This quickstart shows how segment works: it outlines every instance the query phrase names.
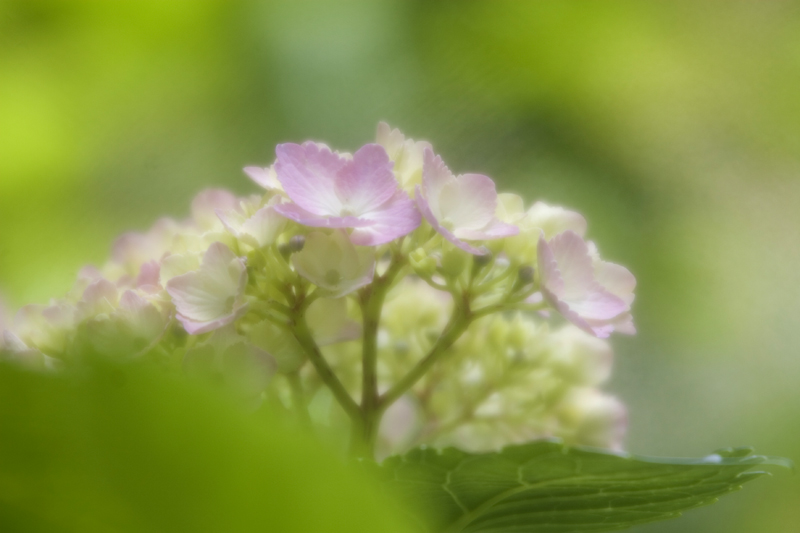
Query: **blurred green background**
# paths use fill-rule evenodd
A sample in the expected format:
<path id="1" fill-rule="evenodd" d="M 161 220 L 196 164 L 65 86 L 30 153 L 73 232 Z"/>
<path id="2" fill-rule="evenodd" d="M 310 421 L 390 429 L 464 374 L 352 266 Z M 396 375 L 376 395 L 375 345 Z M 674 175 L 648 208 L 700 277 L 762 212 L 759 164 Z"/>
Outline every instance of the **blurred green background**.
<path id="1" fill-rule="evenodd" d="M 635 313 L 640 333 L 634 338 L 616 337 L 617 369 L 610 388 L 630 406 L 629 450 L 649 455 L 704 455 L 721 446 L 752 445 L 760 452 L 800 459 L 800 98 L 800 2 L 737 2 L 307 1 L 274 3 L 251 1 L 135 2 L 0 0 L 0 291 L 11 308 L 65 292 L 83 263 L 102 263 L 117 233 L 148 227 L 159 215 L 186 216 L 191 196 L 205 186 L 225 186 L 242 193 L 255 190 L 239 169 L 248 164 L 270 164 L 276 142 L 315 139 L 348 150 L 372 139 L 381 118 L 415 138 L 430 140 L 455 171 L 481 171 L 495 178 L 500 187 L 583 211 L 604 257 L 629 266 L 639 280 Z M 795 533 L 800 523 L 800 481 L 782 473 L 676 521 L 638 528 L 640 532 Z"/>

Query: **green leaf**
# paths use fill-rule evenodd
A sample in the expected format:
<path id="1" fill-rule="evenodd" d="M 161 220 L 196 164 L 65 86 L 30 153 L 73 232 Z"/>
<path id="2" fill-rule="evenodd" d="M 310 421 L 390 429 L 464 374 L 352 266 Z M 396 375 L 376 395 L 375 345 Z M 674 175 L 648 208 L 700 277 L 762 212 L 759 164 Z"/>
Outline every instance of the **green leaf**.
<path id="1" fill-rule="evenodd" d="M 225 399 L 162 370 L 96 364 L 73 375 L 32 373 L 0 364 L 0 531 L 12 533 L 53 532 L 73 533 L 186 532 L 381 532 L 403 533 L 403 520 L 374 489 L 374 481 L 360 476 L 304 434 L 299 434 L 271 415 L 248 414 Z"/>
<path id="2" fill-rule="evenodd" d="M 442 450 L 416 449 L 403 456 L 388 458 L 378 469 L 420 514 L 415 517 L 425 531 L 448 533 L 573 533 L 618 530 L 642 523 L 677 517 L 685 510 L 715 502 L 720 495 L 739 489 L 746 482 L 766 473 L 750 469 L 759 464 L 779 464 L 787 466 L 788 461 L 751 455 L 752 449 L 725 449 L 702 459 L 656 459 L 585 448 L 571 448 L 554 441 L 539 441 L 528 444 L 508 447 L 497 453 L 470 454 L 453 448 Z"/>

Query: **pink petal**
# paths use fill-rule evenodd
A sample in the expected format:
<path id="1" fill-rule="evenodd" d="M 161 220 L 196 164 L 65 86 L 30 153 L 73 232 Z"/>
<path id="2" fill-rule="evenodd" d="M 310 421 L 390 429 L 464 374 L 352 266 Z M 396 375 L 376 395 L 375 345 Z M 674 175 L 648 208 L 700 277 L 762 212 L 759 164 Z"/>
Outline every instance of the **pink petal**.
<path id="1" fill-rule="evenodd" d="M 451 232 L 442 226 L 432 212 L 429 203 L 425 197 L 421 192 L 420 186 L 416 186 L 416 203 L 419 210 L 422 215 L 431 225 L 434 229 L 452 243 L 465 251 L 474 255 L 484 255 L 486 251 L 474 247 L 459 239 Z"/>
<path id="2" fill-rule="evenodd" d="M 627 304 L 621 299 L 597 286 L 582 298 L 576 302 L 565 298 L 564 300 L 568 302 L 571 309 L 580 314 L 582 318 L 588 321 L 595 320 L 610 320 L 624 312 L 628 309 Z"/>
<path id="3" fill-rule="evenodd" d="M 519 234 L 519 229 L 517 226 L 503 222 L 495 218 L 489 222 L 486 226 L 478 230 L 474 230 L 456 229 L 454 233 L 460 238 L 472 240 L 491 240 Z"/>
<path id="4" fill-rule="evenodd" d="M 414 203 L 403 190 L 397 190 L 389 201 L 382 205 L 379 210 L 367 213 L 360 217 L 358 221 L 369 221 L 372 225 L 359 227 L 352 232 L 350 239 L 353 244 L 364 246 L 374 246 L 386 243 L 403 236 L 415 230 L 421 224 L 421 216 Z"/>
<path id="5" fill-rule="evenodd" d="M 591 325 L 578 314 L 578 313 L 571 309 L 569 304 L 561 300 L 547 289 L 548 288 L 542 287 L 542 292 L 544 299 L 554 307 L 566 319 L 583 330 L 593 335 L 597 335 Z"/>
<path id="6" fill-rule="evenodd" d="M 120 299 L 120 308 L 130 311 L 138 311 L 150 305 L 149 302 L 131 290 L 126 290 Z"/>
<path id="7" fill-rule="evenodd" d="M 607 337 L 615 328 L 613 321 L 629 309 L 628 304 L 621 298 L 607 291 L 594 280 L 592 264 L 587 245 L 577 234 L 571 231 L 567 231 L 558 235 L 548 243 L 541 234 L 538 245 L 538 259 L 543 295 L 565 318 L 582 329 L 599 337 Z M 632 322 L 627 329 L 632 329 Z"/>
<path id="8" fill-rule="evenodd" d="M 609 320 L 600 321 L 586 320 L 596 331 L 601 328 L 610 332 L 614 331 L 620 333 L 628 335 L 636 335 L 636 329 L 633 323 L 632 315 L 628 312 L 625 312 Z"/>
<path id="9" fill-rule="evenodd" d="M 276 147 L 277 160 L 275 167 L 278 179 L 289 197 L 303 209 L 315 215 L 337 215 L 341 213 L 342 205 L 335 191 L 335 177 L 348 160 L 333 153 L 324 145 L 308 142 L 302 145 L 292 144 L 281 144 Z"/>
<path id="10" fill-rule="evenodd" d="M 444 186 L 438 198 L 439 212 L 453 223 L 454 233 L 458 234 L 458 229 L 473 230 L 479 230 L 491 222 L 495 215 L 496 211 L 497 196 L 494 182 L 489 177 L 478 174 L 466 174 L 457 176 L 456 180 Z M 426 194 L 432 194 L 428 190 Z"/>
<path id="11" fill-rule="evenodd" d="M 272 244 L 285 226 L 285 220 L 275 209 L 275 205 L 269 205 L 261 208 L 251 217 L 242 224 L 242 229 L 246 236 L 250 236 L 260 246 L 266 246 Z"/>
<path id="12" fill-rule="evenodd" d="M 272 191 L 281 189 L 281 185 L 277 178 L 276 172 L 273 167 L 267 167 L 265 168 L 253 166 L 248 166 L 243 169 L 246 175 L 255 183 L 265 189 Z"/>
<path id="13" fill-rule="evenodd" d="M 632 273 L 625 267 L 612 263 L 603 261 L 595 262 L 594 269 L 594 274 L 597 281 L 607 290 L 623 299 L 629 305 L 634 301 L 634 291 L 636 284 L 636 280 Z"/>
<path id="14" fill-rule="evenodd" d="M 440 156 L 436 156 L 430 148 L 426 148 L 424 152 L 423 173 L 423 187 L 427 196 L 437 198 L 445 184 L 456 178 L 444 163 Z"/>
<path id="15" fill-rule="evenodd" d="M 239 229 L 239 224 L 237 219 L 244 218 L 236 211 L 224 211 L 220 209 L 216 210 L 216 214 L 220 221 L 227 231 L 237 238 L 241 236 Z"/>
<path id="16" fill-rule="evenodd" d="M 203 227 L 214 226 L 217 222 L 216 210 L 228 210 L 237 208 L 239 204 L 239 200 L 231 192 L 221 189 L 207 189 L 202 191 L 193 199 L 191 209 L 193 219 Z"/>
<path id="17" fill-rule="evenodd" d="M 91 306 L 105 304 L 113 308 L 116 304 L 118 300 L 118 291 L 116 286 L 111 282 L 102 278 L 88 285 L 84 292 L 80 303 L 91 305 Z"/>
<path id="18" fill-rule="evenodd" d="M 119 264 L 126 264 L 137 261 L 141 257 L 147 255 L 152 245 L 147 235 L 136 232 L 129 232 L 121 235 L 115 240 L 112 246 L 112 257 L 113 261 Z"/>
<path id="19" fill-rule="evenodd" d="M 558 300 L 559 295 L 563 294 L 564 290 L 564 281 L 558 268 L 558 264 L 553 253 L 552 249 L 541 233 L 538 243 L 537 258 L 542 288 L 545 295 L 552 294 L 551 303 Z"/>
<path id="20" fill-rule="evenodd" d="M 89 282 L 95 281 L 103 277 L 103 276 L 99 269 L 92 265 L 88 265 L 81 268 L 77 276 L 79 280 L 85 280 Z"/>
<path id="21" fill-rule="evenodd" d="M 203 322 L 194 320 L 181 315 L 176 315 L 177 320 L 182 324 L 187 333 L 191 335 L 198 335 L 219 329 L 233 322 L 245 314 L 247 310 L 247 306 L 241 306 L 230 314 L 217 319 Z"/>
<path id="22" fill-rule="evenodd" d="M 239 300 L 244 291 L 247 281 L 247 274 L 244 259 L 237 257 L 225 244 L 217 242 L 211 245 L 204 255 L 200 270 L 187 273 L 170 279 L 166 288 L 174 303 L 177 311 L 176 317 L 190 334 L 202 333 L 218 328 L 231 322 L 244 314 L 247 309 L 247 303 Z"/>
<path id="23" fill-rule="evenodd" d="M 160 264 L 156 261 L 150 261 L 143 264 L 140 270 L 139 276 L 137 277 L 136 284 L 137 287 L 152 286 L 158 286 L 160 283 Z"/>
<path id="24" fill-rule="evenodd" d="M 279 204 L 274 206 L 275 211 L 285 217 L 305 226 L 335 228 L 351 228 L 366 227 L 372 225 L 371 221 L 351 216 L 342 217 L 334 216 L 320 216 L 307 211 L 297 204 L 285 203 L 287 204 Z"/>
<path id="25" fill-rule="evenodd" d="M 392 197 L 398 188 L 392 169 L 393 165 L 383 147 L 377 144 L 366 144 L 354 154 L 353 159 L 341 168 L 336 176 L 335 191 L 344 208 L 357 216 L 377 209 Z"/>
<path id="26" fill-rule="evenodd" d="M 569 230 L 559 234 L 548 242 L 549 246 L 563 282 L 563 294 L 558 294 L 560 298 L 569 300 L 582 298 L 595 286 L 594 271 L 590 255 L 585 241 L 575 232 Z"/>

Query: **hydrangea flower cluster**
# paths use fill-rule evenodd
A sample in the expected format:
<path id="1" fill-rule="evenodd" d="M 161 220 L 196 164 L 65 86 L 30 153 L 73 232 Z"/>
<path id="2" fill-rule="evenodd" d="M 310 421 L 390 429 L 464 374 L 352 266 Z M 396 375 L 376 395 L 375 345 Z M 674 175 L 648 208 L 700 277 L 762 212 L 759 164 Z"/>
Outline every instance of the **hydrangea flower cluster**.
<path id="1" fill-rule="evenodd" d="M 610 375 L 613 356 L 606 338 L 613 332 L 634 334 L 631 312 L 635 279 L 626 268 L 601 260 L 595 245 L 585 239 L 586 221 L 579 213 L 537 202 L 526 210 L 519 195 L 497 194 L 493 180 L 481 174 L 454 175 L 427 142 L 414 141 L 381 122 L 376 141 L 348 154 L 314 142 L 278 145 L 272 166 L 244 168 L 261 193 L 241 198 L 223 190 L 205 190 L 194 199 L 189 220 L 161 219 L 148 232 L 124 234 L 114 245 L 111 259 L 101 268 L 85 267 L 65 298 L 21 308 L 14 319 L 0 318 L 2 356 L 49 372 L 96 357 L 151 361 L 227 390 L 251 410 L 269 406 L 286 411 L 321 432 L 336 436 L 346 427 L 351 450 L 358 456 L 386 455 L 421 444 L 454 445 L 470 450 L 485 450 L 542 437 L 559 437 L 570 443 L 619 449 L 625 429 L 624 405 L 598 388 Z"/>

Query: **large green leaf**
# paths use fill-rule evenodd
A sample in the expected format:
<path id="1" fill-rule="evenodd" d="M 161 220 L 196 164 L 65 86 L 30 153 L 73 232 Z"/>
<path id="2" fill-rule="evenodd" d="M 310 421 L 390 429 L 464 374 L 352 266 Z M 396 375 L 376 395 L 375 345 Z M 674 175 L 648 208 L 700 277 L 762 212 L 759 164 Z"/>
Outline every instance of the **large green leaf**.
<path id="1" fill-rule="evenodd" d="M 738 489 L 746 482 L 766 474 L 751 468 L 764 463 L 783 464 L 787 461 L 751 455 L 751 449 L 727 449 L 698 460 L 648 458 L 584 448 L 571 448 L 554 441 L 539 441 L 528 444 L 508 447 L 497 453 L 470 454 L 453 448 L 442 450 L 416 449 L 403 456 L 390 457 L 380 467 L 383 473 L 420 513 L 416 518 L 424 530 L 440 533 L 572 533 L 616 530 L 647 522 L 677 517 L 685 510 L 712 503 L 721 495 Z"/>
<path id="2" fill-rule="evenodd" d="M 310 439 L 270 416 L 255 416 L 220 397 L 161 371 L 105 364 L 82 369 L 79 374 L 33 374 L 0 364 L 0 531 L 6 533 L 61 532 L 77 533 L 274 532 L 289 533 L 380 532 L 403 533 L 402 520 L 376 492 L 370 483 Z"/>

